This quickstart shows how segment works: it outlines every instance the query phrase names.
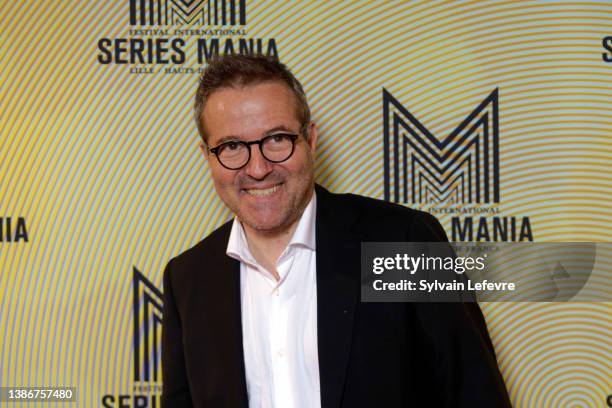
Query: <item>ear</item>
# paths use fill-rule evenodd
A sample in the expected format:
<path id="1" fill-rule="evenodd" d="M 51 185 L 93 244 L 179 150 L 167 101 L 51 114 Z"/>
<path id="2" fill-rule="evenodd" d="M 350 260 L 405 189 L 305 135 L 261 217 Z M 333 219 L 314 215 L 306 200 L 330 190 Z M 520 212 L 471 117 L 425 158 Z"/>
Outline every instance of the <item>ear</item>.
<path id="1" fill-rule="evenodd" d="M 315 123 L 314 122 L 310 122 L 307 127 L 308 143 L 310 147 L 312 154 L 314 155 L 316 151 L 317 138 L 318 134 L 317 127 Z"/>
<path id="2" fill-rule="evenodd" d="M 199 147 L 203 155 L 207 161 L 209 160 L 209 156 L 210 156 L 207 145 L 206 145 L 204 141 L 200 142 Z"/>

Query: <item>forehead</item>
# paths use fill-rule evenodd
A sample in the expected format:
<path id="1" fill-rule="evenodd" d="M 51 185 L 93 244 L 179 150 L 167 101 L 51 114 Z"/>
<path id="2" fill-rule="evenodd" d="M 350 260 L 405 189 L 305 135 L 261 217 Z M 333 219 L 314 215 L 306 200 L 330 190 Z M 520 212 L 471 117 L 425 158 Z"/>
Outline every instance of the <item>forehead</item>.
<path id="1" fill-rule="evenodd" d="M 203 113 L 202 118 L 208 137 L 208 143 L 213 144 L 218 140 L 229 137 L 236 137 L 247 140 L 257 138 L 274 128 L 282 127 L 299 131 L 300 124 L 298 116 L 298 101 L 291 89 L 284 83 L 276 81 L 270 81 L 236 87 L 225 87 L 215 91 L 208 98 Z"/>

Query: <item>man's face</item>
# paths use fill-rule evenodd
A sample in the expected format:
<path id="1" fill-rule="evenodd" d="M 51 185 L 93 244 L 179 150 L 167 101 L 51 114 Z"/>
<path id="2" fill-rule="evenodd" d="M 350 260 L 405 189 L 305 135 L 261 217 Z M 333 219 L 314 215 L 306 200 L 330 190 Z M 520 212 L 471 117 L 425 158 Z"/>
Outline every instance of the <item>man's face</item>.
<path id="1" fill-rule="evenodd" d="M 316 129 L 313 125 L 308 128 L 310 138 L 307 142 L 301 134 L 296 140 L 294 152 L 288 160 L 280 163 L 269 162 L 262 155 L 257 145 L 251 145 L 251 158 L 246 166 L 238 170 L 230 170 L 223 167 L 213 153 L 206 153 L 206 147 L 202 146 L 208 161 L 215 187 L 220 197 L 246 226 L 258 231 L 272 233 L 283 232 L 295 223 L 308 203 L 314 187 L 313 159 L 316 141 Z M 207 100 L 201 119 L 205 126 L 208 144 L 211 148 L 231 140 L 249 141 L 258 140 L 268 135 L 281 132 L 299 134 L 302 126 L 297 115 L 297 99 L 288 86 L 281 82 L 271 81 L 237 88 L 231 87 L 222 88 L 212 93 Z"/>

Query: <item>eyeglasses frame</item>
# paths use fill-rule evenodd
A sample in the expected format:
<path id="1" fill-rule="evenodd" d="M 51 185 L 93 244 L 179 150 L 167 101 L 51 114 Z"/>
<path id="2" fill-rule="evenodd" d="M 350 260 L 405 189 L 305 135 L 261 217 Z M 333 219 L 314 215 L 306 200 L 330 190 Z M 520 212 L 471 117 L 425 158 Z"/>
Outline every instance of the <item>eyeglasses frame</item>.
<path id="1" fill-rule="evenodd" d="M 299 134 L 283 132 L 276 133 L 265 136 L 261 139 L 248 142 L 239 140 L 224 142 L 212 148 L 207 147 L 208 152 L 214 154 L 221 166 L 229 170 L 239 170 L 247 166 L 250 161 L 252 155 L 251 150 L 251 145 L 258 145 L 261 154 L 266 160 L 272 163 L 281 163 L 287 161 L 293 154 L 295 150 L 295 141 L 299 138 Z M 263 142 L 268 138 L 280 135 L 280 134 L 288 136 L 292 143 L 292 148 L 290 153 L 285 159 L 278 161 L 268 159 L 263 152 Z M 218 153 L 220 148 L 228 143 L 238 143 L 247 146 L 249 155 L 247 160 L 244 165 L 236 168 L 232 168 L 225 165 L 220 159 Z M 307 126 L 306 125 L 299 131 L 303 134 L 307 127 Z"/>

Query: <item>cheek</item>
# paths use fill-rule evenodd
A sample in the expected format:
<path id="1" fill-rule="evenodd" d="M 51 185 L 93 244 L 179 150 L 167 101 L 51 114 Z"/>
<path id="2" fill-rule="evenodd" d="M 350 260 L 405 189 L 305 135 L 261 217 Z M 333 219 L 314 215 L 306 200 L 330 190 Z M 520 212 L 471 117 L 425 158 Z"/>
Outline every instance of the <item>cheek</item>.
<path id="1" fill-rule="evenodd" d="M 299 160 L 291 169 L 292 173 L 302 176 L 299 178 L 302 179 L 305 174 L 309 174 L 313 169 L 313 162 L 311 154 L 305 151 L 300 153 Z"/>
<path id="2" fill-rule="evenodd" d="M 222 169 L 217 168 L 213 169 L 211 167 L 211 175 L 214 182 L 215 186 L 219 191 L 231 189 L 234 183 L 235 175 L 230 174 Z"/>

